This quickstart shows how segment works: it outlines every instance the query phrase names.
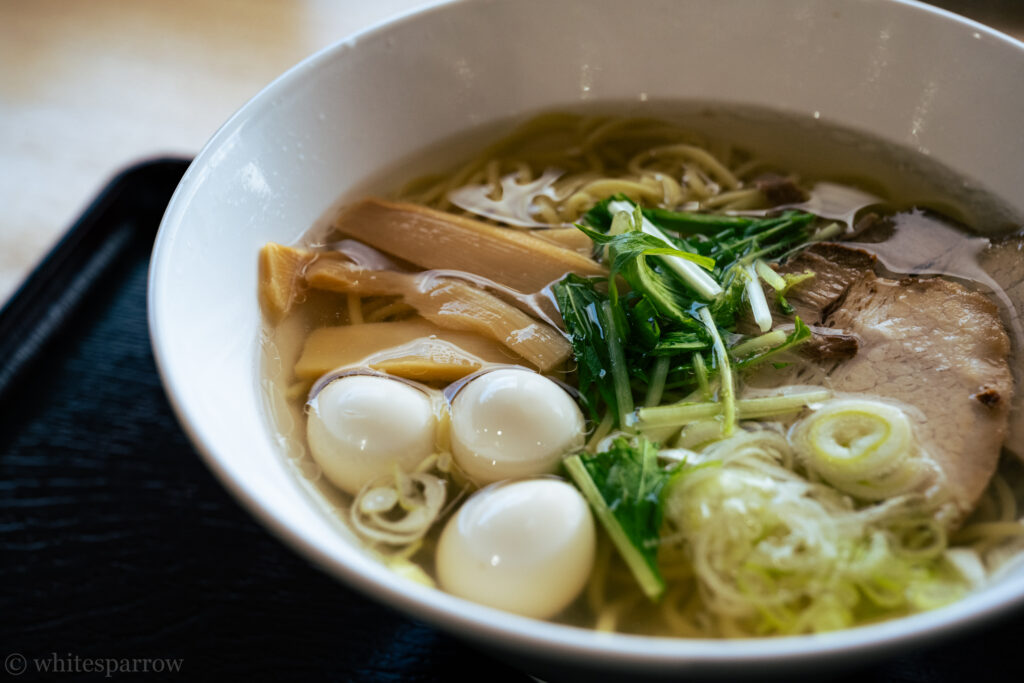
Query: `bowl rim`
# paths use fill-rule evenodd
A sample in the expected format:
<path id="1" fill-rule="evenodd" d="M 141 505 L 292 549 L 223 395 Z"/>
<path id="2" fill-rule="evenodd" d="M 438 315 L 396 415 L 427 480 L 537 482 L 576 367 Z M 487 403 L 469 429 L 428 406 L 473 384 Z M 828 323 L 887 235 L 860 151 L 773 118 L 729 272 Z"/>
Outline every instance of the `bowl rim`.
<path id="1" fill-rule="evenodd" d="M 798 664 L 830 658 L 834 663 L 870 652 L 874 657 L 907 646 L 954 637 L 1024 606 L 1024 576 L 1015 577 L 981 594 L 974 594 L 940 609 L 877 623 L 821 634 L 742 639 L 680 638 L 598 633 L 590 629 L 530 619 L 471 602 L 404 580 L 388 571 L 366 571 L 381 566 L 371 559 L 354 555 L 343 560 L 285 521 L 254 491 L 233 476 L 205 434 L 198 429 L 180 390 L 184 380 L 170 372 L 157 298 L 159 277 L 167 244 L 172 241 L 191 196 L 195 193 L 219 147 L 242 127 L 251 111 L 277 96 L 283 95 L 319 68 L 359 42 L 425 16 L 479 0 L 431 0 L 384 19 L 340 39 L 304 58 L 270 82 L 235 111 L 214 133 L 189 166 L 170 199 L 153 246 L 147 281 L 147 319 L 155 364 L 173 412 L 198 453 L 220 482 L 264 527 L 319 568 L 375 600 L 475 642 L 486 642 L 503 650 L 522 651 L 527 647 L 534 655 L 571 661 L 677 670 L 684 667 L 754 664 L 764 662 Z M 875 0 L 879 3 L 908 7 L 1008 43 L 1014 49 L 1024 52 L 1024 42 L 979 22 L 917 0 Z"/>

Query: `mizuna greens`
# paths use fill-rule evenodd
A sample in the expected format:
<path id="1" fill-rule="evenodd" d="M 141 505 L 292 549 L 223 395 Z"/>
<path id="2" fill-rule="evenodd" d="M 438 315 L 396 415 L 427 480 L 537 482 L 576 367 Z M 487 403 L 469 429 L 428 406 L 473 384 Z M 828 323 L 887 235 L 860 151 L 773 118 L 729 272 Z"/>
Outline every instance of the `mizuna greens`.
<path id="1" fill-rule="evenodd" d="M 664 495 L 667 486 L 682 469 L 679 465 L 666 469 L 659 465 L 656 445 L 641 436 L 634 445 L 624 438 L 617 438 L 607 451 L 594 455 L 574 455 L 563 461 L 564 466 L 578 485 L 646 595 L 654 600 L 662 596 L 665 586 L 657 561 Z"/>
<path id="2" fill-rule="evenodd" d="M 757 322 L 764 335 L 748 337 L 736 334 L 737 321 L 748 311 L 763 318 L 768 310 L 761 282 L 768 282 L 784 305 L 784 294 L 793 283 L 770 268 L 768 262 L 808 242 L 835 235 L 835 226 L 817 227 L 814 215 L 789 210 L 776 217 L 756 218 L 641 209 L 620 195 L 595 205 L 577 227 L 602 248 L 611 271 L 607 279 L 569 275 L 552 287 L 577 360 L 580 392 L 595 421 L 610 414 L 613 426 L 628 427 L 635 404 L 651 406 L 649 397 L 684 396 L 715 381 L 728 434 L 735 423 L 732 371 L 736 368 L 748 368 L 809 339 L 811 331 L 796 317 L 791 331 L 773 330 L 770 311 L 766 323 Z M 612 362 L 613 355 L 622 358 L 624 369 Z M 630 287 L 622 294 L 618 276 Z"/>
<path id="3" fill-rule="evenodd" d="M 791 331 L 771 330 L 773 320 L 760 282 L 765 281 L 775 290 L 782 310 L 789 310 L 783 295 L 793 283 L 771 269 L 769 261 L 811 241 L 835 234 L 835 226 L 819 228 L 814 215 L 790 210 L 769 218 L 704 214 L 641 208 L 620 194 L 595 205 L 577 226 L 601 248 L 610 273 L 606 279 L 570 275 L 554 285 L 554 294 L 574 350 L 581 395 L 601 433 L 616 427 L 627 432 L 667 426 L 673 428 L 698 420 L 717 420 L 720 436 L 731 436 L 740 415 L 761 417 L 800 410 L 811 401 L 828 397 L 827 392 L 756 400 L 757 406 L 736 404 L 734 372 L 752 367 L 811 338 L 810 329 L 796 316 Z M 669 473 L 657 468 L 657 446 L 642 435 L 632 444 L 620 437 L 607 452 L 570 458 L 565 466 L 594 509 L 647 596 L 657 599 L 664 587 L 657 569 L 656 555 L 662 504 L 659 494 Z M 736 334 L 737 323 L 748 311 L 763 334 L 748 336 Z M 685 396 L 696 391 L 701 400 L 662 404 L 666 396 Z"/>

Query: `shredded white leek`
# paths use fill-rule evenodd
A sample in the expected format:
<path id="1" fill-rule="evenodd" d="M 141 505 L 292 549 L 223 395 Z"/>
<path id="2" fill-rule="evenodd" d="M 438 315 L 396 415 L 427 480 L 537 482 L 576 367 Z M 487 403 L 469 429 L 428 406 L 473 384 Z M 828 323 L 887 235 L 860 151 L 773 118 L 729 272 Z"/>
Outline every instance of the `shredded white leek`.
<path id="1" fill-rule="evenodd" d="M 905 496 L 862 508 L 831 486 L 813 481 L 786 465 L 793 460 L 792 448 L 780 429 L 758 429 L 716 442 L 692 458 L 694 468 L 678 479 L 666 498 L 663 561 L 673 548 L 682 550 L 692 566 L 713 632 L 723 635 L 795 634 L 835 630 L 887 615 L 906 614 L 956 600 L 970 588 L 976 578 L 962 557 L 950 562 L 946 555 L 946 539 L 939 526 L 932 526 L 922 498 Z"/>
<path id="2" fill-rule="evenodd" d="M 746 296 L 750 305 L 753 317 L 761 332 L 766 333 L 771 329 L 773 320 L 764 292 L 761 286 L 759 277 L 754 265 L 745 265 L 744 272 L 747 277 L 744 287 Z"/>
<path id="3" fill-rule="evenodd" d="M 368 483 L 358 494 L 352 504 L 350 514 L 352 525 L 358 534 L 372 543 L 380 543 L 396 546 L 404 546 L 419 542 L 428 531 L 441 512 L 446 498 L 446 481 L 432 474 L 417 470 L 410 474 L 404 473 L 396 466 L 391 476 Z"/>
<path id="4" fill-rule="evenodd" d="M 894 405 L 866 399 L 838 399 L 825 404 L 793 426 L 790 437 L 794 447 L 806 467 L 840 490 L 866 500 L 879 500 L 910 491 L 921 481 L 928 468 L 925 462 L 916 456 L 918 451 L 910 422 L 905 413 Z"/>
<path id="5" fill-rule="evenodd" d="M 400 575 L 408 579 L 429 587 L 436 588 L 436 583 L 422 568 L 411 561 L 403 557 L 383 558 L 388 568 Z"/>

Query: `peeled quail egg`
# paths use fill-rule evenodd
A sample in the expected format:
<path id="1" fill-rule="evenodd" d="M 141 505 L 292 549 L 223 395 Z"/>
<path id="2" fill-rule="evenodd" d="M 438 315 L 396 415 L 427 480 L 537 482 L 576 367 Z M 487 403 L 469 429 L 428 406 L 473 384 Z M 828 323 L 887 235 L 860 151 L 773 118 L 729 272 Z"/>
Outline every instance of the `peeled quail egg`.
<path id="1" fill-rule="evenodd" d="M 355 494 L 370 480 L 392 471 L 393 463 L 408 472 L 431 453 L 435 446 L 436 419 L 431 400 L 427 394 L 403 382 L 380 376 L 364 375 L 348 375 L 330 382 L 310 402 L 308 408 L 307 435 L 311 453 L 329 481 L 344 491 Z"/>
<path id="2" fill-rule="evenodd" d="M 485 484 L 504 479 L 520 478 L 554 471 L 563 455 L 581 447 L 584 440 L 584 418 L 574 399 L 556 383 L 540 374 L 524 369 L 507 368 L 485 373 L 471 381 L 457 393 L 452 403 L 451 422 L 451 446 L 453 455 L 460 468 L 478 483 Z"/>
<path id="3" fill-rule="evenodd" d="M 580 493 L 568 483 L 554 478 L 538 478 L 494 485 L 477 491 L 447 524 L 440 537 L 436 553 L 437 572 L 440 584 L 448 592 L 482 604 L 536 618 L 548 618 L 560 612 L 578 596 L 588 580 L 595 554 L 595 528 L 588 505 Z"/>

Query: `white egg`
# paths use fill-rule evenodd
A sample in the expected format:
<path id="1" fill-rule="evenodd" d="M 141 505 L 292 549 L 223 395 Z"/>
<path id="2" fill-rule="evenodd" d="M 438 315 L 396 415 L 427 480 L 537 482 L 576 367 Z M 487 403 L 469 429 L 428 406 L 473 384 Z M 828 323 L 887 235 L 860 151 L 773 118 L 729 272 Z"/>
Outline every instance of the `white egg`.
<path id="1" fill-rule="evenodd" d="M 335 380 L 322 389 L 310 403 L 307 425 L 307 436 L 312 455 L 329 481 L 346 492 L 355 494 L 371 479 L 391 472 L 394 462 L 407 472 L 433 452 L 435 445 L 436 419 L 431 400 L 425 393 L 402 382 L 379 376 L 351 375 Z"/>
<path id="2" fill-rule="evenodd" d="M 588 505 L 580 493 L 568 483 L 552 478 L 541 478 L 500 484 L 482 489 L 469 498 L 443 530 L 436 552 L 437 575 L 441 586 L 450 593 L 486 605 L 536 618 L 548 618 L 560 612 L 578 596 L 586 584 L 594 561 L 595 545 L 595 528 Z"/>
<path id="3" fill-rule="evenodd" d="M 564 455 L 580 448 L 584 441 L 584 418 L 577 404 L 567 392 L 550 379 L 525 369 L 499 369 L 479 376 L 460 390 L 452 403 L 451 424 L 451 446 L 454 457 L 461 469 L 480 484 L 553 472 Z"/>

